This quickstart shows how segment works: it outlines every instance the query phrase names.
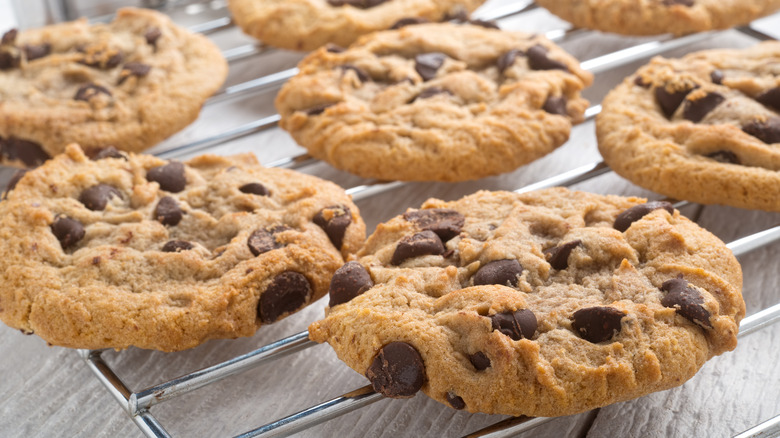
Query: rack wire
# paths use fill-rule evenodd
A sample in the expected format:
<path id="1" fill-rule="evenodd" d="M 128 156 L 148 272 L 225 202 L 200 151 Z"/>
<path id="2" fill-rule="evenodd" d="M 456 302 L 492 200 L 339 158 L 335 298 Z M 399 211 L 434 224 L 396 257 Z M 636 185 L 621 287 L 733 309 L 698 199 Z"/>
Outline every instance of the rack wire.
<path id="1" fill-rule="evenodd" d="M 235 375 L 307 349 L 316 344 L 308 339 L 308 333 L 303 331 L 215 365 L 136 391 L 130 390 L 103 358 L 104 350 L 78 350 L 79 356 L 147 437 L 169 437 L 169 433 L 150 411 L 152 407 Z M 240 437 L 265 437 L 290 435 L 371 404 L 384 398 L 367 385 L 244 433 Z M 677 38 L 669 36 L 646 42 L 580 62 L 583 68 L 597 74 L 658 54 L 693 44 L 711 37 L 713 33 L 700 33 Z M 208 137 L 173 146 L 157 154 L 164 158 L 177 158 L 214 147 L 276 127 L 280 117 L 274 114 Z M 211 105 L 250 94 L 274 90 L 297 73 L 297 69 L 290 68 L 224 88 L 206 103 Z M 572 186 L 611 172 L 605 163 L 596 161 L 516 189 L 517 193 L 557 186 Z M 553 419 L 547 418 L 514 417 L 471 433 L 466 437 L 508 437 L 532 429 Z M 780 240 L 780 224 L 731 242 L 727 245 L 737 257 Z M 744 337 L 780 321 L 780 302 L 747 317 L 741 323 L 739 337 Z M 502 7 L 480 11 L 479 19 L 496 21 L 520 16 L 536 9 L 537 5 L 531 1 L 519 1 Z M 346 190 L 357 202 L 403 186 L 403 182 L 368 181 Z M 223 54 L 230 63 L 271 54 L 277 51 L 258 42 L 225 50 Z M 231 19 L 225 15 L 190 27 L 193 31 L 211 35 L 234 28 Z M 741 438 L 780 435 L 780 415 L 737 435 Z M 316 160 L 304 153 L 268 163 L 269 167 L 300 169 L 316 164 Z M 210 2 L 191 0 L 187 1 L 143 0 L 144 6 L 167 11 Z M 583 37 L 591 32 L 579 29 L 563 28 L 545 33 L 552 41 L 561 42 Z M 75 18 L 68 0 L 48 1 L 54 3 L 61 19 Z M 757 40 L 767 40 L 773 38 L 748 25 L 737 29 L 741 33 Z M 602 110 L 599 104 L 586 110 L 586 119 L 592 119 Z M 211 1 L 212 8 L 227 13 L 223 3 Z M 110 14 L 91 17 L 96 21 L 109 20 Z M 675 204 L 678 208 L 686 203 Z"/>

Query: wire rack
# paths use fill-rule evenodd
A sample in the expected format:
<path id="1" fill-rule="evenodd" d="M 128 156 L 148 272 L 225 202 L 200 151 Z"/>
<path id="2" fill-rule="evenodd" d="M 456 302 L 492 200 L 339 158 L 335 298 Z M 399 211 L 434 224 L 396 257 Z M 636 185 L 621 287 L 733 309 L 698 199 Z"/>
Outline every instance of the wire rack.
<path id="1" fill-rule="evenodd" d="M 217 384 L 226 378 L 297 353 L 316 345 L 309 339 L 305 330 L 217 364 L 136 391 L 130 390 L 105 358 L 105 350 L 78 350 L 79 356 L 145 435 L 151 437 L 166 437 L 171 436 L 152 412 L 152 406 L 173 400 L 205 386 Z M 383 398 L 367 385 L 245 432 L 240 437 L 263 437 L 291 435 L 376 402 Z M 654 55 L 685 48 L 713 37 L 714 33 L 701 33 L 677 38 L 638 39 L 622 49 L 581 60 L 582 67 L 594 73 L 598 81 L 602 77 L 615 76 L 617 68 L 643 62 Z M 217 38 L 223 33 L 235 31 L 223 1 L 187 1 L 144 0 L 129 3 L 164 11 L 193 30 Z M 173 140 L 152 151 L 163 158 L 180 158 L 222 146 L 276 127 L 280 117 L 276 114 L 271 114 L 237 126 L 184 140 Z M 297 68 L 287 68 L 227 86 L 210 99 L 206 105 L 228 104 L 235 100 L 257 95 L 267 100 L 282 83 L 297 73 Z M 611 171 L 602 161 L 595 161 L 525 185 L 515 191 L 522 192 L 556 186 L 570 186 L 590 181 Z M 77 0 L 47 0 L 50 21 L 63 21 L 86 13 L 94 22 L 111 19 L 112 11 L 105 10 L 117 6 L 94 1 L 80 9 L 76 6 Z M 478 19 L 499 21 L 503 28 L 522 30 L 520 26 L 504 24 L 523 21 L 538 8 L 532 1 L 517 1 L 477 10 Z M 504 419 L 467 435 L 467 437 L 509 437 L 556 419 L 516 417 Z M 780 224 L 732 241 L 727 244 L 737 257 L 780 240 Z M 388 192 L 408 185 L 408 183 L 359 180 L 346 191 L 357 201 L 374 199 Z M 741 322 L 739 339 L 780 321 L 780 303 L 751 314 Z M 260 59 L 279 51 L 259 43 L 251 42 L 226 49 L 222 52 L 233 68 L 239 61 Z M 307 171 L 319 163 L 305 153 L 288 155 L 265 164 L 270 167 L 280 167 Z M 780 436 L 780 414 L 738 435 L 742 438 Z M 592 37 L 594 32 L 564 27 L 544 32 L 548 38 L 561 44 Z M 738 27 L 735 31 L 754 40 L 769 40 L 771 36 L 750 26 Z M 586 112 L 586 119 L 591 120 L 600 112 L 600 105 L 592 105 Z M 689 206 L 694 210 L 693 219 L 698 219 L 702 206 Z M 674 204 L 678 209 L 690 205 L 684 201 Z M 117 353 L 117 361 L 121 361 L 122 353 Z"/>

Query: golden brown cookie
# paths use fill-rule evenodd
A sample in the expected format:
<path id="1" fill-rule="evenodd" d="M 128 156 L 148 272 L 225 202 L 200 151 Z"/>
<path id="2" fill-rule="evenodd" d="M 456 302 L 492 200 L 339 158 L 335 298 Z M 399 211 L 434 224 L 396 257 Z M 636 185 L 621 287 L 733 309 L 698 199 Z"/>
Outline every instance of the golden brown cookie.
<path id="1" fill-rule="evenodd" d="M 588 104 L 579 92 L 592 81 L 592 75 L 580 68 L 576 60 L 542 36 L 503 31 L 472 25 L 447 24 L 413 25 L 364 37 L 345 51 L 322 48 L 299 63 L 300 73 L 285 84 L 275 101 L 281 116 L 280 125 L 313 156 L 337 167 L 364 177 L 388 180 L 462 181 L 508 172 L 550 152 L 567 141 L 572 124 L 581 121 Z"/>
<path id="2" fill-rule="evenodd" d="M 600 151 L 608 165 L 622 176 L 641 186 L 674 198 L 709 204 L 722 204 L 745 208 L 780 211 L 780 78 L 780 43 L 768 42 L 746 49 L 729 49 L 711 50 L 690 54 L 680 59 L 657 58 L 626 79 L 605 97 L 596 125 Z"/>
<path id="3" fill-rule="evenodd" d="M 458 17 L 466 15 L 482 4 L 484 0 L 229 0 L 228 4 L 235 22 L 248 34 L 272 46 L 293 50 L 310 51 L 330 43 L 342 46 L 347 46 L 363 35 L 411 22 L 431 21 L 437 22 L 450 17 Z"/>
<path id="4" fill-rule="evenodd" d="M 332 273 L 362 246 L 366 231 L 358 210 L 341 188 L 331 183 L 292 171 L 262 168 L 251 154 L 228 157 L 204 155 L 184 163 L 106 149 L 89 159 L 77 145 L 69 145 L 65 153 L 14 180 L 0 206 L 0 273 L 0 318 L 11 327 L 39 335 L 51 344 L 76 348 L 125 348 L 131 346 L 169 351 L 191 348 L 209 339 L 251 336 L 260 326 L 280 319 L 325 295 Z"/>
<path id="5" fill-rule="evenodd" d="M 780 0 L 537 0 L 538 4 L 577 27 L 585 28 L 628 35 L 655 35 L 669 33 L 679 35 L 718 29 L 724 29 L 743 24 L 772 13 L 780 8 Z"/>
<path id="6" fill-rule="evenodd" d="M 453 202 L 434 200 L 378 226 L 355 262 L 349 262 L 333 275 L 326 318 L 309 326 L 311 340 L 329 343 L 345 363 L 368 378 L 375 390 L 389 397 L 409 397 L 421 389 L 430 397 L 457 409 L 494 414 L 541 416 L 568 415 L 680 385 L 695 374 L 707 359 L 735 348 L 739 323 L 746 309 L 741 295 L 742 273 L 736 258 L 720 240 L 678 213 L 669 203 L 577 192 L 559 188 L 522 194 L 483 191 Z"/>
<path id="7" fill-rule="evenodd" d="M 140 9 L 121 9 L 112 23 L 89 25 L 85 19 L 21 32 L 10 30 L 3 35 L 0 50 L 0 163 L 28 167 L 38 166 L 47 158 L 63 151 L 68 143 L 77 142 L 87 149 L 111 145 L 123 150 L 138 151 L 151 147 L 194 121 L 206 99 L 222 85 L 227 73 L 227 65 L 218 48 L 203 36 L 193 34 L 173 24 L 168 17 L 155 11 Z"/>

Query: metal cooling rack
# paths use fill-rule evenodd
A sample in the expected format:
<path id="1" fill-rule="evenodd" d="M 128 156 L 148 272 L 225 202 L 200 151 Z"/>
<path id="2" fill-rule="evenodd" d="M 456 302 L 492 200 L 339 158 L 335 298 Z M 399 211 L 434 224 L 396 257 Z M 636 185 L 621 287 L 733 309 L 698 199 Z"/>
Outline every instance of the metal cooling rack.
<path id="1" fill-rule="evenodd" d="M 126 411 L 144 434 L 150 437 L 166 437 L 171 436 L 151 412 L 152 406 L 181 396 L 204 386 L 215 384 L 223 379 L 317 345 L 309 340 L 307 332 L 303 331 L 229 360 L 138 391 L 133 391 L 127 387 L 103 358 L 104 350 L 77 350 L 80 357 Z M 243 437 L 265 437 L 290 435 L 373 403 L 383 398 L 367 385 L 237 436 Z M 665 37 L 633 46 L 581 62 L 582 67 L 598 75 L 657 54 L 688 46 L 711 37 L 714 33 L 702 33 L 677 38 Z M 172 14 L 183 9 L 191 16 L 203 11 L 218 12 L 220 16 L 189 26 L 193 31 L 211 35 L 231 29 L 233 25 L 227 13 L 224 1 L 140 0 L 132 3 L 138 6 L 152 7 Z M 279 115 L 271 115 L 223 132 L 167 148 L 157 154 L 165 158 L 177 158 L 217 146 L 276 127 Z M 253 93 L 272 90 L 297 73 L 297 69 L 291 68 L 224 88 L 208 101 L 208 105 Z M 556 186 L 569 186 L 586 181 L 612 171 L 602 162 L 593 162 L 515 190 L 521 192 Z M 516 417 L 504 420 L 466 436 L 495 438 L 513 436 L 555 419 Z M 88 11 L 92 21 L 104 21 L 112 17 L 92 4 L 91 9 L 79 10 L 72 5 L 79 0 L 45 0 L 51 22 L 71 19 Z M 780 240 L 780 225 L 730 242 L 728 246 L 737 257 Z M 780 321 L 780 303 L 746 317 L 740 325 L 740 338 Z M 533 2 L 518 1 L 513 4 L 491 9 L 481 8 L 476 16 L 484 20 L 502 20 L 519 17 L 537 8 Z M 367 181 L 346 190 L 358 201 L 408 184 L 401 182 Z M 254 57 L 265 56 L 277 51 L 260 43 L 253 43 L 232 48 L 223 52 L 230 63 Z M 780 436 L 780 415 L 737 435 L 741 438 Z M 265 166 L 299 169 L 315 164 L 316 160 L 304 153 L 272 162 Z M 564 42 L 587 35 L 589 31 L 568 28 L 547 32 L 546 37 L 557 42 Z M 759 41 L 773 38 L 749 26 L 736 30 Z M 600 105 L 594 105 L 586 110 L 586 119 L 592 119 L 600 112 Z M 682 207 L 687 202 L 677 202 L 675 207 Z"/>

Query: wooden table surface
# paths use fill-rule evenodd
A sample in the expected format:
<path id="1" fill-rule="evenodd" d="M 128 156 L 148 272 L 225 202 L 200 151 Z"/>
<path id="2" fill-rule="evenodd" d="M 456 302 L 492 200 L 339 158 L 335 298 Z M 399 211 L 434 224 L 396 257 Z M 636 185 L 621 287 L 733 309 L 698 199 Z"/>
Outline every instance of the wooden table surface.
<path id="1" fill-rule="evenodd" d="M 780 413 L 780 375 L 774 338 L 780 336 L 780 323 L 741 339 L 735 351 L 710 360 L 694 378 L 677 388 L 578 415 L 555 419 L 524 435 L 538 437 L 584 436 L 593 437 L 729 437 Z M 88 437 L 143 436 L 73 350 L 48 346 L 40 339 L 0 325 L 0 437 Z M 340 363 L 327 345 L 320 345 L 153 407 L 152 412 L 174 437 L 233 436 L 366 385 L 367 380 Z M 512 190 L 599 159 L 592 121 L 576 127 L 567 143 L 552 154 L 509 174 L 466 183 L 415 183 L 357 202 L 371 231 L 379 223 L 430 197 L 452 200 L 481 189 Z M 403 436 L 458 437 L 505 418 L 455 411 L 420 394 L 409 400 L 383 400 L 299 434 L 308 437 L 394 437 Z M 321 300 L 300 313 L 262 329 L 252 338 L 208 342 L 196 349 L 171 354 L 135 349 L 103 354 L 130 389 L 136 391 L 239 355 L 306 329 L 308 323 L 321 317 L 326 300 Z M 153 153 L 210 136 L 274 113 L 272 102 L 276 89 L 206 106 L 198 122 L 154 149 Z M 744 269 L 744 295 L 749 314 L 780 302 L 780 242 L 739 257 Z M 726 242 L 780 224 L 780 214 L 751 211 L 727 207 L 694 205 L 681 209 L 686 216 L 699 216 L 698 222 Z M 252 151 L 265 163 L 303 152 L 286 133 L 276 128 L 207 150 L 216 154 Z M 586 32 L 561 44 L 581 60 L 586 60 L 651 40 Z M 228 85 L 294 66 L 302 55 L 280 51 L 232 63 Z M 565 24 L 541 9 L 499 22 L 506 29 L 540 32 L 563 28 Z M 709 47 L 747 47 L 756 41 L 734 30 L 710 34 L 700 42 L 664 53 L 674 56 Z M 659 198 L 610 173 L 574 187 L 595 192 Z M 596 75 L 596 82 L 584 95 L 596 104 L 611 87 L 646 62 L 646 58 Z M 321 163 L 302 170 L 336 182 L 346 188 L 366 182 Z M 234 28 L 212 36 L 226 49 L 251 42 Z M 766 31 L 774 31 L 780 19 L 774 15 L 755 24 Z M 489 0 L 480 12 L 494 11 L 513 2 L 509 0 Z M 10 10 L 0 2 L 0 23 L 9 22 Z M 197 22 L 199 16 L 176 16 L 183 23 Z M 11 171 L 2 170 L 0 178 L 7 179 Z"/>

